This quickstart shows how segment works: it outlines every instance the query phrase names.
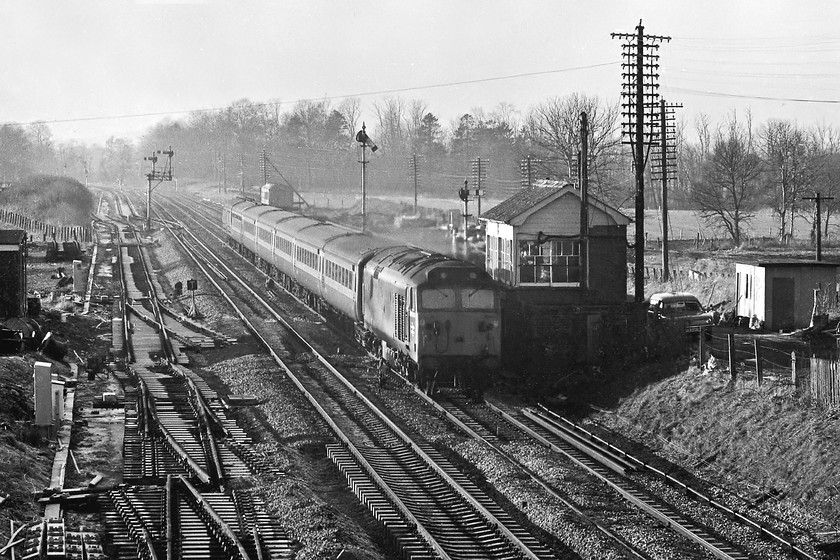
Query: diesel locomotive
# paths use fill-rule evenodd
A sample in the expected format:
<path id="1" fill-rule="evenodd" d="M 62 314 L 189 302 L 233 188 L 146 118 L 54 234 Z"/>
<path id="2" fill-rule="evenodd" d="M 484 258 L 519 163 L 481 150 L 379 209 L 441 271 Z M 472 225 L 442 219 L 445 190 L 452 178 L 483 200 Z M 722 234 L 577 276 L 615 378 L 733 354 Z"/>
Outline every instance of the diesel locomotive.
<path id="1" fill-rule="evenodd" d="M 499 291 L 487 274 L 472 264 L 383 237 L 277 208 L 248 201 L 238 201 L 224 206 L 222 218 L 230 244 L 286 289 L 305 298 L 309 305 L 354 332 L 356 338 L 369 350 L 385 359 L 390 365 L 428 392 L 437 384 L 452 383 L 478 390 L 485 385 L 500 366 L 501 318 Z"/>

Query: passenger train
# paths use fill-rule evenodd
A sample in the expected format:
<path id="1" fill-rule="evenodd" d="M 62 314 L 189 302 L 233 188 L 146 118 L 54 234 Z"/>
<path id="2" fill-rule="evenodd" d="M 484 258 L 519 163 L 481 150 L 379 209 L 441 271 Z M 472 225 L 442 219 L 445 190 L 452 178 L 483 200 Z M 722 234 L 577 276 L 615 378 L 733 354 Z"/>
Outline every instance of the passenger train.
<path id="1" fill-rule="evenodd" d="M 288 290 L 304 297 L 313 308 L 352 329 L 357 339 L 369 350 L 383 357 L 391 366 L 425 390 L 431 391 L 436 384 L 453 383 L 474 389 L 481 389 L 499 368 L 501 339 L 499 291 L 487 274 L 472 264 L 383 237 L 277 208 L 248 201 L 239 201 L 223 206 L 223 225 L 227 232 L 230 244 Z"/>

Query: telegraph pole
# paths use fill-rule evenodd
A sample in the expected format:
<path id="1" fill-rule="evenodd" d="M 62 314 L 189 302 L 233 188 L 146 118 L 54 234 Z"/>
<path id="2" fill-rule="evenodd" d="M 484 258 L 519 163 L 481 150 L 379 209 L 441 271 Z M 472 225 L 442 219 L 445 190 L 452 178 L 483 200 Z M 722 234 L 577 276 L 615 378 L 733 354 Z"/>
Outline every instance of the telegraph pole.
<path id="1" fill-rule="evenodd" d="M 834 199 L 834 197 L 822 197 L 818 191 L 814 197 L 803 197 L 803 200 L 813 200 L 816 204 L 816 217 L 815 221 L 816 231 L 816 261 L 822 261 L 821 227 L 821 201 Z"/>
<path id="2" fill-rule="evenodd" d="M 524 187 L 529 187 L 533 185 L 534 169 L 534 165 L 542 162 L 541 160 L 533 158 L 530 154 L 525 159 L 521 160 L 520 164 L 521 184 Z"/>
<path id="3" fill-rule="evenodd" d="M 659 42 L 670 41 L 670 37 L 646 35 L 641 20 L 634 33 L 612 33 L 610 37 L 626 40 L 622 45 L 623 50 L 622 75 L 623 80 L 622 103 L 622 115 L 626 120 L 622 123 L 624 143 L 631 145 L 636 179 L 635 208 L 635 273 L 634 286 L 636 303 L 641 303 L 644 299 L 644 253 L 645 249 L 644 222 L 644 171 L 650 146 L 655 136 L 650 129 L 650 119 L 653 107 L 658 98 L 658 55 L 653 52 L 659 48 Z"/>
<path id="4" fill-rule="evenodd" d="M 418 158 L 421 157 L 414 153 L 409 159 L 409 168 L 411 175 L 413 179 L 414 193 L 414 215 L 416 216 L 418 212 L 418 191 L 419 177 L 420 171 Z"/>
<path id="5" fill-rule="evenodd" d="M 158 186 L 164 181 L 172 181 L 173 175 L 172 158 L 174 153 L 170 145 L 169 150 L 161 151 L 160 149 L 143 159 L 152 162 L 152 168 L 150 172 L 146 174 L 148 182 L 147 198 L 146 229 L 148 232 L 151 228 L 151 196 L 152 190 Z M 164 155 L 168 157 L 162 169 L 157 169 L 156 164 L 158 160 L 158 155 Z M 151 185 L 154 180 L 158 181 L 154 187 Z"/>
<path id="6" fill-rule="evenodd" d="M 674 109 L 681 108 L 682 104 L 669 104 L 663 99 L 659 100 L 659 140 L 658 153 L 652 166 L 652 174 L 654 178 L 659 177 L 661 181 L 661 208 L 662 234 L 662 252 L 663 280 L 670 280 L 669 263 L 669 238 L 668 205 L 668 180 L 673 177 L 673 172 L 676 166 L 675 127 L 673 123 L 675 119 Z"/>
<path id="7" fill-rule="evenodd" d="M 588 125 L 588 117 L 586 112 L 581 112 L 581 127 L 580 131 L 581 139 L 581 151 L 579 160 L 580 170 L 580 195 L 581 199 L 580 214 L 580 252 L 579 256 L 581 269 L 580 286 L 585 292 L 588 282 L 588 207 L 588 136 L 589 132 Z"/>
<path id="8" fill-rule="evenodd" d="M 260 164 L 263 176 L 263 185 L 268 184 L 268 173 L 267 154 L 265 149 L 262 149 L 260 156 Z"/>

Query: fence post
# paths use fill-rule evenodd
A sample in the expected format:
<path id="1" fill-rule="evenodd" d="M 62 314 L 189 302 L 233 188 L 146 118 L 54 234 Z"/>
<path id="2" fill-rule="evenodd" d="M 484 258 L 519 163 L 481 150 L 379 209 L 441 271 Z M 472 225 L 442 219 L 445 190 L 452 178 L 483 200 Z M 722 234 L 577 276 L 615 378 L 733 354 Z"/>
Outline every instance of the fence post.
<path id="1" fill-rule="evenodd" d="M 729 362 L 731 381 L 734 383 L 736 379 L 737 375 L 735 367 L 734 344 L 734 334 L 730 333 L 728 336 L 728 346 Z"/>
<path id="2" fill-rule="evenodd" d="M 791 351 L 791 380 L 795 388 L 798 388 L 798 381 L 796 367 L 796 356 L 795 351 Z"/>
<path id="3" fill-rule="evenodd" d="M 757 386 L 761 387 L 763 379 L 763 373 L 761 364 L 760 349 L 757 337 L 754 341 L 754 352 L 756 363 L 756 370 Z"/>

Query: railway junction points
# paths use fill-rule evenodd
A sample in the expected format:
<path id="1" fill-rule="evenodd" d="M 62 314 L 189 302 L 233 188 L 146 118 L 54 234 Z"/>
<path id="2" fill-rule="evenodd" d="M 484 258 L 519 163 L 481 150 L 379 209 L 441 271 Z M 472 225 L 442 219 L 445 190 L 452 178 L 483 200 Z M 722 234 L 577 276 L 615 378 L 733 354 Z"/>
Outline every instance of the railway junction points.
<path id="1" fill-rule="evenodd" d="M 265 276 L 225 247 L 218 207 L 173 199 L 161 204 L 154 232 L 135 232 L 131 199 L 105 191 L 95 239 L 83 261 L 88 270 L 82 296 L 50 303 L 44 296 L 39 320 L 54 341 L 4 360 L 2 383 L 22 382 L 38 361 L 53 373 L 65 406 L 55 431 L 23 437 L 20 427 L 13 431 L 16 450 L 32 444 L 45 450 L 32 465 L 22 465 L 24 455 L 4 451 L 2 458 L 25 487 L 0 504 L 12 525 L 1 534 L 0 553 L 18 558 L 630 558 L 821 558 L 825 547 L 817 535 L 823 527 L 709 484 L 635 446 L 631 453 L 605 430 L 588 431 L 546 409 L 525 407 L 497 394 L 480 404 L 445 390 L 433 400 L 391 373 L 382 374 L 374 360 L 327 327 L 324 319 L 275 286 L 265 291 Z M 55 265 L 39 262 L 39 247 L 30 250 L 30 288 L 48 293 Z M 28 414 L 29 398 L 20 393 L 16 402 Z M 189 295 L 174 288 L 195 280 Z"/>

